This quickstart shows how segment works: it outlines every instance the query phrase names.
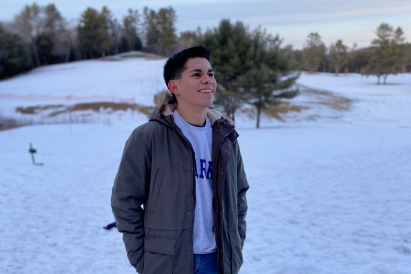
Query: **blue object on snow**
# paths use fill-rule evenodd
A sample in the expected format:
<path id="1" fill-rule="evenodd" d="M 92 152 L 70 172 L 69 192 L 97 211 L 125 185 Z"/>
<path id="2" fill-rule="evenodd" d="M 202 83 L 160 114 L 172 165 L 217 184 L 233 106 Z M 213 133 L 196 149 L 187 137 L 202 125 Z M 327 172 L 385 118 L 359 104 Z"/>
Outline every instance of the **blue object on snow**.
<path id="1" fill-rule="evenodd" d="M 111 223 L 104 227 L 103 228 L 107 230 L 109 230 L 113 228 L 113 227 L 117 227 L 115 222 L 113 223 Z"/>

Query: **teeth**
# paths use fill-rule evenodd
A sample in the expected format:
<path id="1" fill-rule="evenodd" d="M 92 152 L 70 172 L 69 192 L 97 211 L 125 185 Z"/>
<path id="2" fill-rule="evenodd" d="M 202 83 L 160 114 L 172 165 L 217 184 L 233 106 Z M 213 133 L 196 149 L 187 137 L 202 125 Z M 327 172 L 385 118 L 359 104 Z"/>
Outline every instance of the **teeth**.
<path id="1" fill-rule="evenodd" d="M 211 90 L 201 90 L 198 92 L 205 93 L 211 93 Z"/>

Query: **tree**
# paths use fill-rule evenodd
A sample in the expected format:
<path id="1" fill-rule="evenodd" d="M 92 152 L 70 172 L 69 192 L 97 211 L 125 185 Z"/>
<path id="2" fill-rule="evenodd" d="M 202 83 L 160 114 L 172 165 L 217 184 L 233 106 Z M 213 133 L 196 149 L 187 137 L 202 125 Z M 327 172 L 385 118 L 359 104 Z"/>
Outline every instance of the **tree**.
<path id="1" fill-rule="evenodd" d="M 20 13 L 13 19 L 12 28 L 17 35 L 19 35 L 30 50 L 31 59 L 33 66 L 39 66 L 43 64 L 57 63 L 61 55 L 64 56 L 70 43 L 65 38 L 66 27 L 65 29 L 66 22 L 59 12 L 54 4 L 50 4 L 46 6 L 40 6 L 35 3 L 31 5 L 26 5 Z"/>
<path id="2" fill-rule="evenodd" d="M 211 51 L 213 67 L 218 85 L 218 89 L 216 96 L 215 104 L 222 106 L 225 112 L 230 118 L 234 119 L 235 111 L 245 102 L 254 106 L 257 110 L 257 128 L 260 128 L 260 118 L 261 110 L 280 103 L 280 98 L 291 97 L 295 96 L 296 90 L 290 90 L 290 88 L 298 77 L 298 73 L 293 73 L 295 64 L 291 47 L 281 48 L 281 40 L 278 36 L 273 37 L 260 28 L 251 31 L 240 22 L 233 24 L 228 20 L 222 20 L 217 28 L 207 31 L 202 38 L 201 44 Z"/>
<path id="3" fill-rule="evenodd" d="M 30 55 L 33 56 L 31 60 L 34 67 L 40 66 L 40 60 L 36 43 L 35 42 L 38 35 L 42 32 L 42 28 L 41 9 L 35 2 L 31 6 L 27 5 L 23 8 L 21 12 L 15 17 L 13 23 L 13 27 L 19 35 L 27 45 L 30 51 Z"/>
<path id="4" fill-rule="evenodd" d="M 393 27 L 383 22 L 378 28 L 376 34 L 377 38 L 372 41 L 372 49 L 369 55 L 369 62 L 366 69 L 366 75 L 373 75 L 377 76 L 377 84 L 380 84 L 380 77 L 384 77 L 384 84 L 386 84 L 386 80 L 389 74 L 396 74 L 401 71 L 405 57 L 405 53 L 403 51 L 405 38 L 403 36 L 403 32 L 401 28 L 398 28 L 394 31 Z"/>
<path id="5" fill-rule="evenodd" d="M 222 106 L 227 116 L 234 120 L 236 111 L 243 103 L 240 94 L 242 88 L 239 82 L 239 77 L 244 74 L 252 68 L 253 64 L 252 56 L 258 54 L 255 48 L 251 47 L 252 43 L 248 28 L 246 28 L 242 22 L 237 22 L 233 25 L 229 20 L 225 19 L 220 21 L 219 26 L 211 30 L 206 31 L 198 43 L 209 49 L 212 54 L 212 62 L 215 73 L 215 77 L 218 83 L 215 104 Z"/>
<path id="6" fill-rule="evenodd" d="M 335 44 L 331 44 L 329 51 L 329 59 L 330 65 L 334 68 L 335 72 L 335 75 L 338 76 L 338 74 L 342 66 L 347 65 L 348 63 L 347 49 L 348 47 L 344 45 L 342 41 L 338 40 Z"/>
<path id="7" fill-rule="evenodd" d="M 139 32 L 140 15 L 137 10 L 132 10 L 131 7 L 128 11 L 128 15 L 124 16 L 123 19 L 123 37 L 126 51 L 139 50 L 140 50 L 142 46 L 141 41 L 138 34 Z"/>
<path id="8" fill-rule="evenodd" d="M 171 6 L 167 8 L 162 8 L 158 11 L 157 16 L 157 22 L 159 30 L 160 38 L 160 53 L 167 56 L 171 54 L 177 38 L 176 33 L 175 24 L 177 20 L 177 17 L 174 9 Z"/>
<path id="9" fill-rule="evenodd" d="M 0 24 L 0 79 L 7 78 L 16 75 L 25 71 L 30 68 L 28 59 L 29 60 L 26 48 L 21 38 L 15 34 L 6 31 L 4 27 Z"/>
<path id="10" fill-rule="evenodd" d="M 176 43 L 177 37 L 175 31 L 175 25 L 177 18 L 176 14 L 174 9 L 171 6 L 167 8 L 162 8 L 157 12 L 149 8 L 145 7 L 143 11 L 144 19 L 143 27 L 145 39 L 145 43 L 146 49 L 152 52 L 159 53 L 165 55 L 171 54 Z"/>
<path id="11" fill-rule="evenodd" d="M 44 51 L 42 58 L 44 59 L 44 64 L 56 63 L 58 56 L 66 56 L 67 52 L 70 47 L 70 42 L 67 38 L 67 31 L 66 27 L 67 23 L 65 19 L 61 15 L 54 4 L 50 4 L 42 9 L 44 16 L 43 27 L 44 25 L 43 31 L 37 39 L 37 41 L 46 40 L 48 41 L 48 50 L 46 51 L 42 50 L 40 43 L 38 46 L 40 51 Z"/>
<path id="12" fill-rule="evenodd" d="M 326 50 L 326 46 L 324 44 L 321 40 L 321 36 L 317 33 L 310 33 L 307 38 L 306 43 L 303 49 L 303 59 L 306 70 L 307 69 L 312 73 L 317 70 L 322 60 L 325 55 Z"/>
<path id="13" fill-rule="evenodd" d="M 145 41 L 144 40 L 145 47 L 148 51 L 157 53 L 159 51 L 160 47 L 160 32 L 157 25 L 157 14 L 154 10 L 147 8 L 149 7 L 144 7 L 143 12 L 144 19 L 143 28 L 144 35 Z"/>
<path id="14" fill-rule="evenodd" d="M 292 60 L 292 48 L 289 47 L 281 48 L 282 40 L 277 36 L 273 37 L 258 29 L 253 33 L 254 48 L 260 48 L 261 54 L 255 62 L 255 66 L 241 77 L 240 81 L 244 89 L 242 93 L 242 98 L 248 103 L 254 106 L 257 111 L 256 128 L 260 128 L 260 118 L 262 109 L 266 109 L 281 103 L 281 99 L 287 98 L 289 99 L 294 97 L 298 94 L 298 90 L 295 86 L 295 81 L 299 78 L 299 73 L 294 71 L 296 65 Z"/>
<path id="15" fill-rule="evenodd" d="M 202 38 L 202 32 L 200 27 L 198 27 L 196 31 L 187 31 L 181 32 L 177 40 L 176 45 L 176 52 L 180 52 L 182 50 L 196 45 Z"/>
<path id="16" fill-rule="evenodd" d="M 91 59 L 98 55 L 105 56 L 105 52 L 112 46 L 113 40 L 109 33 L 109 26 L 110 14 L 109 10 L 104 6 L 101 13 L 96 10 L 92 8 L 87 8 L 87 10 L 83 12 L 80 22 L 77 28 L 80 44 L 81 47 L 86 56 L 88 54 Z"/>

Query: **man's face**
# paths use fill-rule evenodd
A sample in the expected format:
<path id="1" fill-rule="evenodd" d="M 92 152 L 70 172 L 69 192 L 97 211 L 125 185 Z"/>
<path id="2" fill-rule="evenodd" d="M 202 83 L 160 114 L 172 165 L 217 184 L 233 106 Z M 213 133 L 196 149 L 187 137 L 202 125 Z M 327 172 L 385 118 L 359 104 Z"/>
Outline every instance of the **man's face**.
<path id="1" fill-rule="evenodd" d="M 186 68 L 182 74 L 182 78 L 169 81 L 169 88 L 177 97 L 179 107 L 200 108 L 209 108 L 212 104 L 217 85 L 211 66 L 208 60 L 204 58 L 189 58 L 186 63 Z"/>

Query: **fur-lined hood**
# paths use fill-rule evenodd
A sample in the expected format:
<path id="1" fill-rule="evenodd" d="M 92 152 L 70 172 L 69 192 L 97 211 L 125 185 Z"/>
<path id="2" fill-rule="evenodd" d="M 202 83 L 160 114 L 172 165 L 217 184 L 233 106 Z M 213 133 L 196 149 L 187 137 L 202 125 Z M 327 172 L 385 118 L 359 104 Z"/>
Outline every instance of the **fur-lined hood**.
<path id="1" fill-rule="evenodd" d="M 156 111 L 166 116 L 174 114 L 173 113 L 177 107 L 177 103 L 169 103 L 173 101 L 174 101 L 171 92 L 167 90 L 164 90 L 154 95 L 154 102 L 156 106 Z M 226 122 L 232 125 L 234 125 L 234 121 L 231 119 L 222 115 L 220 112 L 214 110 L 208 109 L 207 110 L 207 115 L 209 118 L 212 124 L 219 119 L 221 119 Z"/>

